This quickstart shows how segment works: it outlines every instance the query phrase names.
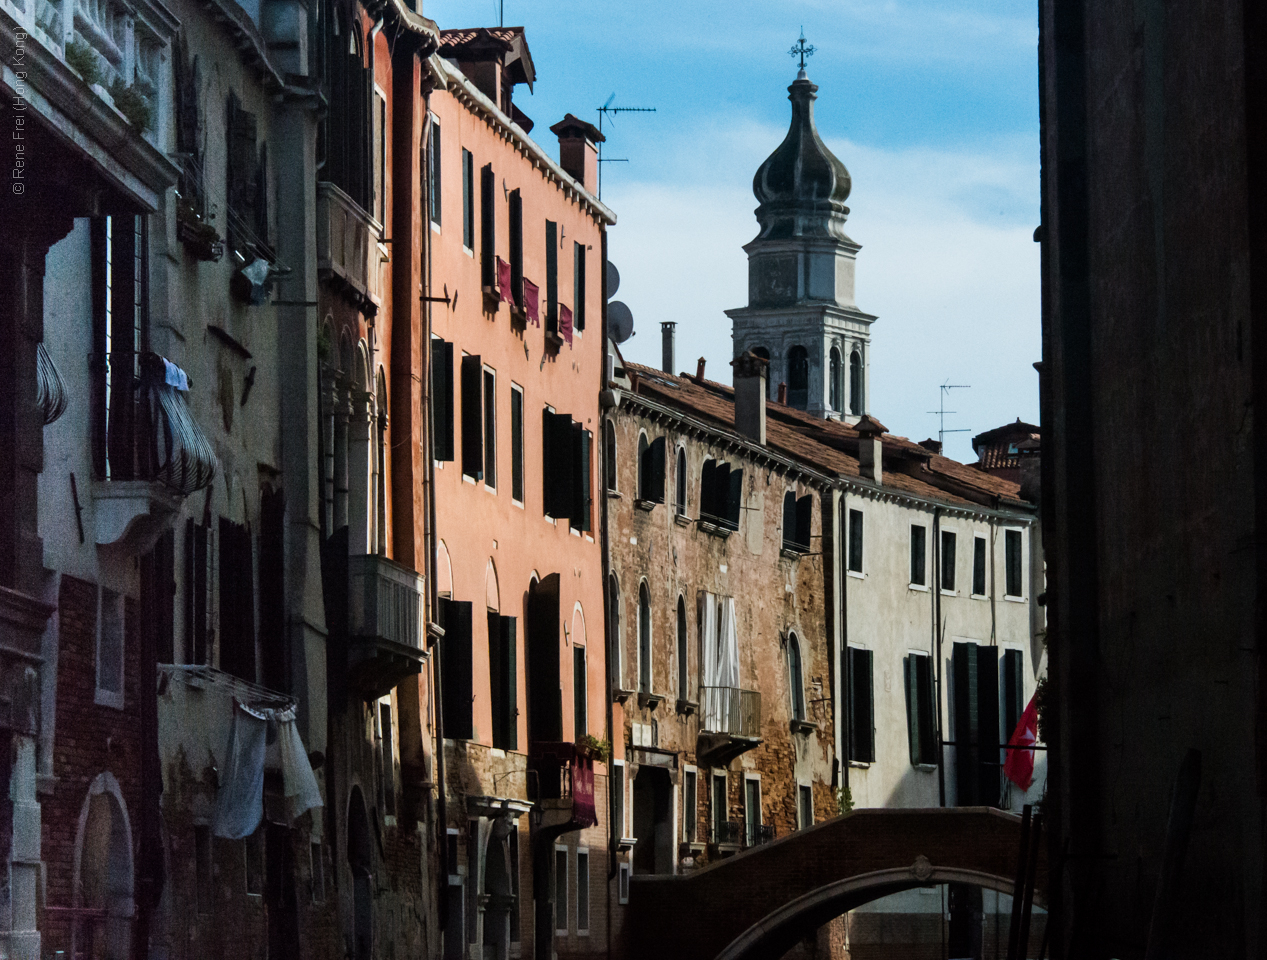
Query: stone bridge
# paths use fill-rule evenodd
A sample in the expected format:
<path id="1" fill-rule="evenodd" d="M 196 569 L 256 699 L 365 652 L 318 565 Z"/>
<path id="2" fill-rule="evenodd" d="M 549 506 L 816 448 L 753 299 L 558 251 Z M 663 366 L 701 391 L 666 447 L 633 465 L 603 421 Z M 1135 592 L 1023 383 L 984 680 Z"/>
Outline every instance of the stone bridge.
<path id="1" fill-rule="evenodd" d="M 990 808 L 860 809 L 741 853 L 684 876 L 634 876 L 625 924 L 628 958 L 718 960 L 776 959 L 817 927 L 848 910 L 885 895 L 932 883 L 965 882 L 1010 894 L 1013 890 L 1021 840 L 1021 817 Z M 1034 903 L 1046 905 L 1046 841 L 1040 844 Z"/>

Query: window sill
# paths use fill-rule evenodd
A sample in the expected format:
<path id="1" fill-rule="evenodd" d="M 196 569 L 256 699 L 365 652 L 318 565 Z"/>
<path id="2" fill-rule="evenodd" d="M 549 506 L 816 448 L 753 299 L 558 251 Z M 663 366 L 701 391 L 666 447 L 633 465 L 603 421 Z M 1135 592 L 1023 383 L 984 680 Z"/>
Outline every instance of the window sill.
<path id="1" fill-rule="evenodd" d="M 637 839 L 632 837 L 622 837 L 617 842 L 617 849 L 620 851 L 631 851 L 637 842 Z"/>
<path id="2" fill-rule="evenodd" d="M 957 590 L 951 589 L 941 588 L 940 592 L 941 596 L 952 597 L 960 595 Z"/>
<path id="3" fill-rule="evenodd" d="M 1025 597 L 1008 595 L 1004 595 L 1003 599 L 1005 602 L 1020 603 L 1026 603 L 1027 601 Z"/>
<path id="4" fill-rule="evenodd" d="M 698 711 L 699 703 L 683 699 L 676 700 L 676 712 L 687 717 L 694 714 Z"/>
<path id="5" fill-rule="evenodd" d="M 873 762 L 849 760 L 847 765 L 852 768 L 863 769 L 869 769 Z"/>
<path id="6" fill-rule="evenodd" d="M 989 599 L 988 595 L 984 594 L 974 593 L 970 595 L 970 599 L 985 600 Z"/>
<path id="7" fill-rule="evenodd" d="M 618 490 L 612 489 L 608 489 L 606 492 L 606 496 L 610 499 L 622 499 L 622 494 Z"/>
<path id="8" fill-rule="evenodd" d="M 679 512 L 675 512 L 674 517 L 674 522 L 680 526 L 690 526 L 693 522 L 691 517 L 684 513 Z"/>
<path id="9" fill-rule="evenodd" d="M 463 482 L 473 485 L 479 484 L 481 482 L 480 478 L 472 477 L 471 475 L 463 474 L 462 477 Z"/>
<path id="10" fill-rule="evenodd" d="M 910 583 L 907 588 L 912 591 L 926 593 L 930 592 L 929 588 L 925 585 Z"/>
<path id="11" fill-rule="evenodd" d="M 793 560 L 798 560 L 809 553 L 809 550 L 804 548 L 799 545 L 792 545 L 784 543 L 780 551 L 780 555 L 785 558 Z"/>
<path id="12" fill-rule="evenodd" d="M 565 342 L 564 338 L 556 332 L 547 330 L 544 335 L 546 343 L 551 345 L 559 349 Z"/>
<path id="13" fill-rule="evenodd" d="M 664 699 L 663 695 L 658 695 L 653 693 L 639 692 L 638 697 L 638 703 L 641 708 L 646 709 L 655 710 Z"/>
<path id="14" fill-rule="evenodd" d="M 930 764 L 926 763 L 920 763 L 918 764 L 912 764 L 912 768 L 918 771 L 929 773 L 938 771 L 938 765 L 934 763 Z"/>
<path id="15" fill-rule="evenodd" d="M 649 512 L 653 510 L 657 506 L 657 502 L 640 498 L 635 500 L 635 505 L 637 509 Z"/>
<path id="16" fill-rule="evenodd" d="M 808 735 L 812 732 L 815 733 L 820 732 L 820 728 L 818 724 L 811 721 L 794 719 L 789 722 L 790 731 L 795 735 Z"/>
<path id="17" fill-rule="evenodd" d="M 721 526 L 702 519 L 697 522 L 697 527 L 710 536 L 714 536 L 722 539 L 726 539 L 734 532 L 730 528 Z"/>
<path id="18" fill-rule="evenodd" d="M 613 694 L 613 699 L 617 702 L 623 705 L 633 696 L 633 691 L 622 688 L 617 688 Z"/>
<path id="19" fill-rule="evenodd" d="M 862 572 L 859 572 L 851 570 L 847 570 L 847 575 L 850 577 L 861 580 L 866 579 L 866 574 Z"/>
<path id="20" fill-rule="evenodd" d="M 494 486 L 489 486 L 486 482 L 484 485 L 484 490 L 488 493 L 495 496 L 497 493 L 497 488 Z"/>

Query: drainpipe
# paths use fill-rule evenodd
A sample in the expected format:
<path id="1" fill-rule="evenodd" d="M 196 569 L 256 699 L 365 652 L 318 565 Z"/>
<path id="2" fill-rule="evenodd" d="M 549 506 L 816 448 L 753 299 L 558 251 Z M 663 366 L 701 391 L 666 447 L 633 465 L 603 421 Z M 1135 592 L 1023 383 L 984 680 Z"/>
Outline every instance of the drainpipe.
<path id="1" fill-rule="evenodd" d="M 601 493 L 600 532 L 603 608 L 604 616 L 603 626 L 605 677 L 605 712 L 606 738 L 612 749 L 608 764 L 608 865 L 606 905 L 607 929 L 607 956 L 612 956 L 612 895 L 611 884 L 618 874 L 617 850 L 619 838 L 615 826 L 611 821 L 610 789 L 615 748 L 612 675 L 611 640 L 607 632 L 612 621 L 611 600 L 608 588 L 610 572 L 609 551 L 609 517 L 606 481 L 608 466 L 605 461 L 606 451 L 606 422 L 600 406 L 600 429 L 599 443 L 601 471 L 599 489 Z M 602 303 L 600 313 L 601 340 L 603 353 L 599 372 L 600 382 L 599 387 L 600 397 L 607 388 L 608 315 L 607 310 L 607 230 L 604 224 L 601 228 L 601 251 L 600 282 Z"/>
<path id="2" fill-rule="evenodd" d="M 940 591 L 940 527 L 941 507 L 934 507 L 933 522 L 933 537 L 931 582 L 933 621 L 933 640 L 936 670 L 935 675 L 938 755 L 937 761 L 938 771 L 939 805 L 946 807 L 946 792 L 944 754 L 945 743 L 943 715 L 943 665 Z"/>

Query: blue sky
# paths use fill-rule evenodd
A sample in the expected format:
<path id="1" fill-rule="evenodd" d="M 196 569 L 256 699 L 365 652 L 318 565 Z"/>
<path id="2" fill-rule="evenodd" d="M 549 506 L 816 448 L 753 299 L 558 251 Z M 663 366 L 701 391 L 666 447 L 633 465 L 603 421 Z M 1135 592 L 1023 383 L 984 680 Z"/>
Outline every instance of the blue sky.
<path id="1" fill-rule="evenodd" d="M 848 232 L 862 246 L 857 269 L 857 304 L 879 318 L 872 328 L 871 409 L 892 431 L 917 439 L 936 434 L 939 383 L 971 384 L 953 394 L 946 426 L 979 432 L 1019 417 L 1037 423 L 1039 394 L 1032 363 L 1040 357 L 1038 246 L 1031 240 L 1038 218 L 1037 24 L 1034 0 L 914 0 L 708 3 L 505 0 L 505 23 L 525 26 L 538 77 L 533 95 L 519 87 L 517 103 L 535 122 L 538 141 L 553 148 L 549 126 L 569 111 L 594 122 L 597 108 L 615 92 L 614 106 L 654 106 L 656 114 L 619 116 L 607 132 L 605 155 L 630 161 L 604 164 L 603 198 L 619 215 L 608 248 L 623 277 L 619 295 L 634 311 L 636 335 L 622 348 L 629 359 L 659 365 L 659 321 L 678 321 L 677 367 L 693 371 L 696 357 L 706 356 L 710 378 L 729 381 L 730 326 L 722 311 L 746 303 L 746 258 L 740 247 L 756 234 L 751 181 L 758 164 L 782 141 L 791 114 L 785 87 L 795 78 L 796 64 L 787 54 L 802 27 L 816 50 L 806 69 L 820 88 L 816 107 L 819 132 L 853 175 Z M 443 28 L 496 24 L 496 0 L 425 0 L 424 13 Z M 971 461 L 968 432 L 947 435 L 947 453 Z"/>

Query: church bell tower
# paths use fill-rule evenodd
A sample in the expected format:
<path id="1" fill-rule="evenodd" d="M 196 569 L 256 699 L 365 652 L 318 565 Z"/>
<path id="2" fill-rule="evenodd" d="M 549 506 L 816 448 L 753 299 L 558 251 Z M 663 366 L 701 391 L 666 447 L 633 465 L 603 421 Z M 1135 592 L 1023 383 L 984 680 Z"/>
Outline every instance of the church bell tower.
<path id="1" fill-rule="evenodd" d="M 858 310 L 854 297 L 854 272 L 859 245 L 844 232 L 852 181 L 845 165 L 828 150 L 814 126 L 813 105 L 818 87 L 807 78 L 803 56 L 813 51 L 800 40 L 801 68 L 788 93 L 793 108 L 790 128 L 783 142 L 760 166 L 753 181 L 760 233 L 743 248 L 749 257 L 749 306 L 725 311 L 732 320 L 733 353 L 737 357 L 749 350 L 768 359 L 771 397 L 776 396 L 780 384 L 786 384 L 788 404 L 818 416 L 854 422 L 869 410 L 869 329 L 876 317 Z"/>

